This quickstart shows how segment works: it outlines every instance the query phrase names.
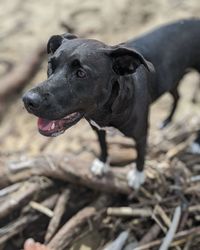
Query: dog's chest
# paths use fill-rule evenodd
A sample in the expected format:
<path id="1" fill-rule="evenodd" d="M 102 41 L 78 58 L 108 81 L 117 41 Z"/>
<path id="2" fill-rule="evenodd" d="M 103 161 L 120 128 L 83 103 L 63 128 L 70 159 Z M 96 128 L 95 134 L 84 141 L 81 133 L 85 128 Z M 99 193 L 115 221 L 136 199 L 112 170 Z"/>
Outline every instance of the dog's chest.
<path id="1" fill-rule="evenodd" d="M 108 134 L 113 135 L 120 135 L 124 136 L 124 134 L 122 132 L 115 128 L 110 126 L 111 127 L 105 126 L 107 127 L 102 127 L 98 125 L 95 121 L 91 120 L 89 121 L 91 125 L 95 127 L 99 130 L 103 130 L 107 132 Z"/>

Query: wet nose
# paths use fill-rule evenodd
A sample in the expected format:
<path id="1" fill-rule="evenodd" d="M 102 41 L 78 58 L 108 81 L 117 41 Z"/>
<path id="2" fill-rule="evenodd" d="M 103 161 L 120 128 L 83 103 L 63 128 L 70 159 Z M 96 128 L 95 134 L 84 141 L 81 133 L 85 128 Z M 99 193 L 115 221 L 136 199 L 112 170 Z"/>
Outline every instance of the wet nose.
<path id="1" fill-rule="evenodd" d="M 28 92 L 24 94 L 22 98 L 25 106 L 27 110 L 33 111 L 39 109 L 41 105 L 42 101 L 42 99 L 41 95 L 36 92 L 28 91 Z"/>

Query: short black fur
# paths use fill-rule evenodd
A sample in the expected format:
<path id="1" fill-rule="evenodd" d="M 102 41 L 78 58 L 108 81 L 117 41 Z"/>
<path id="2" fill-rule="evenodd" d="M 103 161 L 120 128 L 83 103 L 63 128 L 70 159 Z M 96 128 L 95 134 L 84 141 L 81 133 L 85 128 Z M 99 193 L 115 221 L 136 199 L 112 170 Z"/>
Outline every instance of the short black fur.
<path id="1" fill-rule="evenodd" d="M 84 116 L 90 123 L 95 122 L 99 127 L 112 126 L 118 129 L 126 136 L 133 138 L 136 143 L 136 147 L 138 154 L 136 161 L 138 171 L 143 171 L 148 131 L 148 118 L 150 105 L 162 95 L 168 91 L 174 99 L 174 103 L 170 114 L 163 123 L 163 128 L 171 121 L 179 100 L 179 94 L 177 88 L 180 81 L 190 68 L 194 69 L 200 72 L 200 21 L 195 19 L 183 20 L 163 26 L 138 38 L 116 46 L 109 46 L 101 42 L 90 39 L 82 39 L 70 34 L 58 36 L 54 36 L 48 41 L 47 49 L 49 56 L 49 76 L 47 80 L 25 93 L 23 99 L 27 110 L 35 115 L 49 120 L 60 119 L 67 115 L 77 111 L 82 112 Z M 107 148 L 105 136 L 105 132 L 96 128 L 92 125 L 98 135 L 101 147 L 101 153 L 100 160 L 106 163 L 107 157 Z M 72 63 L 75 59 L 79 61 L 78 69 L 84 71 L 83 77 L 77 77 L 77 67 L 72 67 Z M 55 65 L 50 65 L 53 59 Z M 34 101 L 37 105 L 31 105 Z"/>

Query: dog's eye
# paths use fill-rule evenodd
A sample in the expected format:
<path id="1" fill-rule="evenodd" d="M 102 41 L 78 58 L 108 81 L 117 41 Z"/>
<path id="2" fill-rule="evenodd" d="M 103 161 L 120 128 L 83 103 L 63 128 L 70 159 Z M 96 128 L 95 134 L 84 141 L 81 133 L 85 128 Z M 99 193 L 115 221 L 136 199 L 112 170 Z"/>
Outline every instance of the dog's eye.
<path id="1" fill-rule="evenodd" d="M 85 78 L 86 76 L 86 72 L 84 70 L 80 69 L 76 71 L 76 76 L 80 78 Z"/>

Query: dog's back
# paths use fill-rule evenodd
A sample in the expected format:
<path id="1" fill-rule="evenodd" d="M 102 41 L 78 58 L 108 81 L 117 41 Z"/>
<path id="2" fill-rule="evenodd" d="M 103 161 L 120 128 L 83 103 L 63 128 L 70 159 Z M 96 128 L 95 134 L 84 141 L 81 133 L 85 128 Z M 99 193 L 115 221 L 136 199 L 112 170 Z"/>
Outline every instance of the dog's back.
<path id="1" fill-rule="evenodd" d="M 168 25 L 163 26 L 136 39 L 128 41 L 126 44 L 129 47 L 135 48 L 138 51 L 148 60 L 153 63 L 156 71 L 156 97 L 155 99 L 164 93 L 169 91 L 176 87 L 188 68 L 194 68 L 200 72 L 200 20 L 196 19 L 189 19 L 175 22 Z"/>

